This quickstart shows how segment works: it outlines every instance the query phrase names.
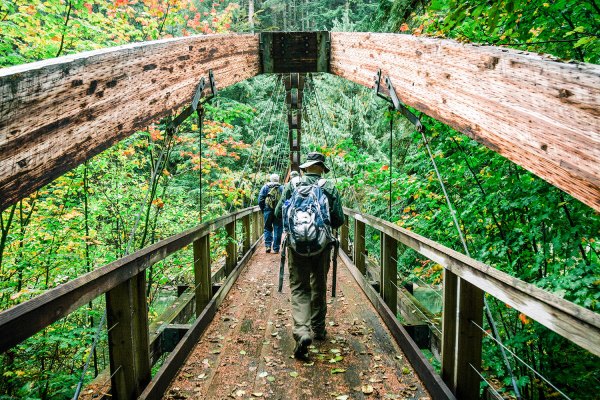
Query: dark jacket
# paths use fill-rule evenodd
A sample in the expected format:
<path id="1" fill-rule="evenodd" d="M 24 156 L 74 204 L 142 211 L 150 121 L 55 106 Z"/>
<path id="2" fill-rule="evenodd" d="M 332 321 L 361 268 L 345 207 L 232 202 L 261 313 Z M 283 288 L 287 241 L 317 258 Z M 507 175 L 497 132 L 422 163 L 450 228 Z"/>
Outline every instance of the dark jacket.
<path id="1" fill-rule="evenodd" d="M 329 207 L 332 226 L 333 230 L 344 224 L 344 217 L 342 205 L 342 199 L 340 193 L 331 181 L 327 180 L 323 187 L 323 191 L 324 191 L 329 203 Z M 291 197 L 295 188 L 291 183 L 287 183 L 284 188 L 282 196 L 275 210 L 275 214 L 276 218 L 282 218 L 282 207 L 284 202 Z M 317 182 L 321 179 L 320 175 L 312 173 L 306 173 L 302 176 L 301 181 L 306 183 L 313 184 Z"/>
<path id="2" fill-rule="evenodd" d="M 275 182 L 269 182 L 262 187 L 259 193 L 258 200 L 258 204 L 261 210 L 263 211 L 266 209 L 270 209 L 270 208 L 265 202 L 267 196 L 272 187 L 279 186 L 280 193 L 283 190 L 281 185 L 279 183 Z"/>

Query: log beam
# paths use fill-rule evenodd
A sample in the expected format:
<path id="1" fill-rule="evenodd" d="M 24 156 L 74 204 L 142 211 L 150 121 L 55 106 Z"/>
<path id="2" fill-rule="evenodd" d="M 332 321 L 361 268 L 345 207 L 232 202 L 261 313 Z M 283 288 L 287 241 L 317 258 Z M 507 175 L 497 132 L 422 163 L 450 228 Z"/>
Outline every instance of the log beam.
<path id="1" fill-rule="evenodd" d="M 600 100 L 600 66 L 559 62 L 532 53 L 484 46 L 466 45 L 453 41 L 398 34 L 332 32 L 330 70 L 334 74 L 371 88 L 378 68 L 391 78 L 396 92 L 405 103 L 454 128 L 540 177 L 600 212 Z"/>
<path id="2" fill-rule="evenodd" d="M 201 77 L 207 77 L 209 69 L 213 70 L 218 87 L 225 87 L 257 75 L 260 68 L 258 46 L 258 35 L 207 35 L 140 43 L 82 53 L 8 68 L 0 69 L 0 211 L 136 131 L 144 128 L 151 122 L 190 102 Z"/>

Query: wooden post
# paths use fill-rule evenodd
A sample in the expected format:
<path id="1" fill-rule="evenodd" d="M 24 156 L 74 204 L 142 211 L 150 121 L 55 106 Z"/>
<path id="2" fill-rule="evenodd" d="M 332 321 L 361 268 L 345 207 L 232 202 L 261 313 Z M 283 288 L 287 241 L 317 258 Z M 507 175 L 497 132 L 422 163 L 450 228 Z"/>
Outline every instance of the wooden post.
<path id="1" fill-rule="evenodd" d="M 260 210 L 252 214 L 253 226 L 253 242 L 255 242 L 259 239 L 261 230 L 261 227 L 259 222 L 260 220 L 260 214 L 262 213 Z"/>
<path id="2" fill-rule="evenodd" d="M 396 315 L 397 307 L 397 241 L 393 238 L 381 232 L 382 237 L 381 238 L 381 267 L 380 280 L 381 296 L 394 315 Z"/>
<path id="3" fill-rule="evenodd" d="M 249 251 L 251 244 L 250 220 L 250 219 L 250 214 L 247 215 L 242 218 L 243 232 L 243 252 L 244 254 Z"/>
<path id="4" fill-rule="evenodd" d="M 456 275 L 447 269 L 444 269 L 443 292 L 443 311 L 442 334 L 442 358 L 441 375 L 443 380 L 454 393 L 456 386 L 456 345 L 457 333 L 456 329 L 458 288 L 458 280 Z"/>
<path id="5" fill-rule="evenodd" d="M 366 271 L 365 257 L 364 252 L 365 254 L 365 224 L 357 219 L 355 219 L 354 230 L 354 262 L 361 274 L 365 275 Z"/>
<path id="6" fill-rule="evenodd" d="M 234 220 L 225 226 L 228 241 L 226 247 L 226 255 L 225 268 L 226 276 L 228 276 L 235 267 L 237 263 L 237 253 L 236 230 L 236 221 Z"/>
<path id="7" fill-rule="evenodd" d="M 344 223 L 341 227 L 340 232 L 341 233 L 340 238 L 341 243 L 340 244 L 341 249 L 347 254 L 349 253 L 349 239 L 348 241 L 349 234 L 348 217 L 344 215 Z"/>
<path id="8" fill-rule="evenodd" d="M 111 383 L 112 399 L 128 399 L 137 398 L 151 379 L 149 347 L 149 331 L 147 313 L 147 304 L 145 292 L 146 286 L 146 274 L 144 270 L 135 276 L 115 287 L 106 293 L 106 300 L 109 355 L 110 359 Z"/>
<path id="9" fill-rule="evenodd" d="M 195 285 L 196 316 L 200 316 L 203 310 L 210 301 L 212 297 L 211 270 L 210 247 L 210 234 L 207 234 L 194 242 L 193 245 L 194 269 Z"/>
<path id="10" fill-rule="evenodd" d="M 481 365 L 482 343 L 482 338 L 483 334 L 479 328 L 472 323 L 474 322 L 482 327 L 483 311 L 483 291 L 463 279 L 459 279 L 458 285 L 459 297 L 458 319 L 457 323 L 458 327 L 458 333 L 456 349 L 456 389 L 455 393 L 457 398 L 468 400 L 475 400 L 479 399 L 480 381 L 480 377 L 473 369 L 473 367 L 480 371 Z"/>

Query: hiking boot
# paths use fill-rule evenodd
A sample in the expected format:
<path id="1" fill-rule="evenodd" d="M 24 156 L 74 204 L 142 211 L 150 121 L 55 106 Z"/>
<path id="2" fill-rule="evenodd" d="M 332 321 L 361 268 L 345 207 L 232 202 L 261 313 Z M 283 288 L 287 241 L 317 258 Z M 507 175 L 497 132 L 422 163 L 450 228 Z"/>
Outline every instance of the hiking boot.
<path id="1" fill-rule="evenodd" d="M 266 248 L 266 253 L 270 253 L 271 252 L 271 248 Z"/>
<path id="2" fill-rule="evenodd" d="M 307 335 L 303 335 L 296 343 L 296 345 L 294 351 L 294 357 L 299 360 L 307 361 L 309 359 L 308 354 L 308 346 L 310 346 L 312 342 L 311 336 Z"/>
<path id="3" fill-rule="evenodd" d="M 274 255 L 275 254 L 279 254 L 279 250 L 273 250 Z"/>
<path id="4" fill-rule="evenodd" d="M 321 332 L 319 332 L 314 334 L 314 339 L 320 341 L 324 341 L 326 339 L 327 333 L 325 330 Z"/>

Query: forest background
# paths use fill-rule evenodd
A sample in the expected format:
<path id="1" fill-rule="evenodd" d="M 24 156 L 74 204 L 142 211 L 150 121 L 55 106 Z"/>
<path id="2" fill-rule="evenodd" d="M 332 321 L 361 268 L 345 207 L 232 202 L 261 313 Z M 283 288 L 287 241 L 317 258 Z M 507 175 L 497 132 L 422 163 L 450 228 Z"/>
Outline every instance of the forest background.
<path id="1" fill-rule="evenodd" d="M 252 203 L 269 172 L 284 174 L 288 166 L 283 90 L 278 77 L 260 76 L 223 90 L 208 105 L 204 125 L 192 117 L 171 137 L 164 132 L 168 119 L 152 124 L 4 211 L 0 220 L 0 310 L 4 310 L 115 259 L 206 220 Z M 600 6 L 597 0 L 388 0 L 358 1 L 328 0 L 265 1 L 187 0 L 0 0 L 0 66 L 4 67 L 89 50 L 132 42 L 187 35 L 275 30 L 322 30 L 392 32 L 440 37 L 544 53 L 569 62 L 599 63 Z M 592 209 L 447 126 L 423 115 L 431 146 L 473 257 L 596 312 L 600 309 L 599 215 Z M 316 74 L 309 77 L 305 97 L 303 152 L 318 150 L 326 154 L 333 169 L 330 177 L 342 191 L 345 205 L 379 216 L 461 252 L 462 247 L 420 136 L 371 91 L 332 76 Z M 99 299 L 0 356 L 0 399 L 72 398 L 105 304 Z M 489 301 L 502 339 L 518 356 L 572 398 L 593 399 L 600 393 L 599 360 L 502 303 Z M 148 298 L 152 318 L 158 316 L 178 284 L 193 283 L 189 252 L 182 252 L 148 269 Z M 401 248 L 398 274 L 405 280 L 438 289 L 441 280 L 441 267 Z M 524 399 L 556 398 L 562 396 L 514 358 L 509 358 Z M 509 399 L 512 395 L 510 380 L 496 345 L 490 341 L 484 346 L 484 375 Z M 87 383 L 107 365 L 105 332 L 84 377 Z M 379 236 L 367 231 L 369 251 L 376 263 Z M 222 236 L 214 235 L 212 257 L 216 262 L 223 255 Z M 390 163 L 390 123 L 393 127 Z"/>

